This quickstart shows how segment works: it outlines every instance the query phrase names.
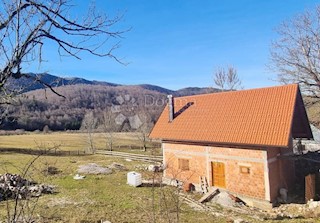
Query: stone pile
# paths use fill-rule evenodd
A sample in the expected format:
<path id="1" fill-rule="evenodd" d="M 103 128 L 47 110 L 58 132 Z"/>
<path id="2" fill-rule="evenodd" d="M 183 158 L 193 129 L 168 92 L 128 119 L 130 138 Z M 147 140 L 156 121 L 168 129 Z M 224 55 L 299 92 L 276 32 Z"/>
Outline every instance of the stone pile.
<path id="1" fill-rule="evenodd" d="M 25 199 L 29 197 L 38 197 L 42 194 L 45 194 L 54 193 L 54 186 L 50 185 L 40 184 L 38 184 L 32 181 L 29 181 L 17 174 L 13 174 L 7 173 L 6 174 L 0 175 L 0 201 L 19 198 L 20 199 Z"/>
<path id="2" fill-rule="evenodd" d="M 81 174 L 111 174 L 113 170 L 107 167 L 103 167 L 95 163 L 90 163 L 88 164 L 79 166 L 78 170 L 77 172 Z"/>

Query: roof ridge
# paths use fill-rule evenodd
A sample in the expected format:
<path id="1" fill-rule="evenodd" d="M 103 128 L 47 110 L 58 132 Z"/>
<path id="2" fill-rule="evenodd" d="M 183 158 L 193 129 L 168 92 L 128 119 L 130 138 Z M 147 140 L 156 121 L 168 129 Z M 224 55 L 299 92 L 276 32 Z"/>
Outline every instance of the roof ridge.
<path id="1" fill-rule="evenodd" d="M 300 85 L 296 83 L 292 84 L 290 84 L 275 86 L 266 87 L 258 88 L 249 89 L 235 90 L 225 91 L 209 93 L 205 93 L 193 95 L 183 96 L 175 97 L 173 97 L 178 99 L 181 98 L 190 98 L 206 96 L 221 94 L 229 94 L 233 93 L 233 94 L 242 92 L 259 91 L 268 89 L 283 88 L 291 87 L 295 86 L 297 87 Z"/>

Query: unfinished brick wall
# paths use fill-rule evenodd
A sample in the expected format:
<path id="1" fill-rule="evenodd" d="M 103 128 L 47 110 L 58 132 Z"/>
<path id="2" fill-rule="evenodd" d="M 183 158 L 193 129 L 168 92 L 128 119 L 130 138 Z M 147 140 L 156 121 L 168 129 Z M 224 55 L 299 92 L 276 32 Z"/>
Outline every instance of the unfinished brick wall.
<path id="1" fill-rule="evenodd" d="M 195 184 L 199 184 L 199 176 L 206 176 L 211 186 L 213 184 L 212 173 L 212 162 L 222 162 L 225 166 L 225 189 L 234 193 L 249 196 L 254 198 L 265 199 L 265 182 L 264 165 L 266 156 L 264 155 L 266 151 L 255 149 L 236 148 L 216 147 L 212 147 L 197 145 L 189 145 L 169 143 L 164 143 L 164 153 L 165 163 L 167 166 L 165 173 L 165 177 L 178 179 L 184 182 L 190 182 Z M 189 159 L 190 170 L 184 171 L 179 170 L 178 159 Z M 241 167 L 246 167 L 249 169 L 249 173 L 241 173 Z"/>
<path id="2" fill-rule="evenodd" d="M 261 199 L 265 199 L 265 194 L 264 167 L 263 163 L 249 162 L 241 162 L 229 160 L 226 162 L 227 170 L 226 179 L 227 189 L 230 191 L 235 193 Z M 241 173 L 240 167 L 247 166 L 250 168 L 250 173 Z"/>
<path id="3" fill-rule="evenodd" d="M 232 192 L 252 197 L 261 199 L 265 199 L 264 176 L 263 151 L 256 149 L 237 148 L 215 147 L 209 147 L 210 161 L 218 161 L 220 160 L 225 163 L 226 170 L 226 189 Z M 241 167 L 249 167 L 249 173 L 241 173 Z M 212 176 L 212 170 L 210 167 L 209 171 Z M 212 178 L 210 178 L 211 184 L 212 182 Z"/>
<path id="4" fill-rule="evenodd" d="M 199 184 L 199 176 L 206 176 L 206 159 L 203 155 L 198 156 L 194 154 L 190 154 L 189 152 L 200 153 L 204 154 L 205 149 L 201 147 L 197 146 L 192 146 L 173 144 L 164 144 L 164 153 L 166 169 L 165 170 L 165 177 L 170 178 L 174 178 L 179 180 L 183 182 L 190 182 L 195 184 Z M 189 170 L 183 172 L 179 167 L 179 159 L 185 159 L 189 160 Z"/>

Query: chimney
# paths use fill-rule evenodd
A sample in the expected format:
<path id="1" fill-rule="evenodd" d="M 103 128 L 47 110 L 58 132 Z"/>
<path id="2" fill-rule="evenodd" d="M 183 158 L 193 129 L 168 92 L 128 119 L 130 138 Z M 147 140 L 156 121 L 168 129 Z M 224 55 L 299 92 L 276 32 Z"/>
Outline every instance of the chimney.
<path id="1" fill-rule="evenodd" d="M 174 99 L 172 95 L 168 95 L 167 98 L 168 96 L 168 101 L 169 117 L 169 122 L 172 122 L 174 118 Z"/>

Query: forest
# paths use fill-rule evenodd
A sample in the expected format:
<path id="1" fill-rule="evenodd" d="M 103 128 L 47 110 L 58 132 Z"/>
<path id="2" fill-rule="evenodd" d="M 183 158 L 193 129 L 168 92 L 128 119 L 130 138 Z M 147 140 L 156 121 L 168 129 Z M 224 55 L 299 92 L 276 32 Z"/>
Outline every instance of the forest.
<path id="1" fill-rule="evenodd" d="M 31 91 L 24 93 L 17 97 L 14 103 L 8 107 L 5 118 L 1 125 L 1 129 L 8 130 L 23 129 L 27 131 L 43 130 L 44 127 L 54 131 L 61 130 L 78 130 L 83 128 L 83 122 L 91 117 L 94 129 L 99 130 L 108 130 L 117 132 L 122 131 L 132 131 L 140 129 L 150 129 L 156 121 L 162 110 L 166 102 L 166 95 L 155 91 L 144 89 L 138 86 L 114 86 L 92 85 L 79 84 L 57 87 L 56 89 L 63 97 L 57 95 L 51 91 L 40 89 Z"/>

